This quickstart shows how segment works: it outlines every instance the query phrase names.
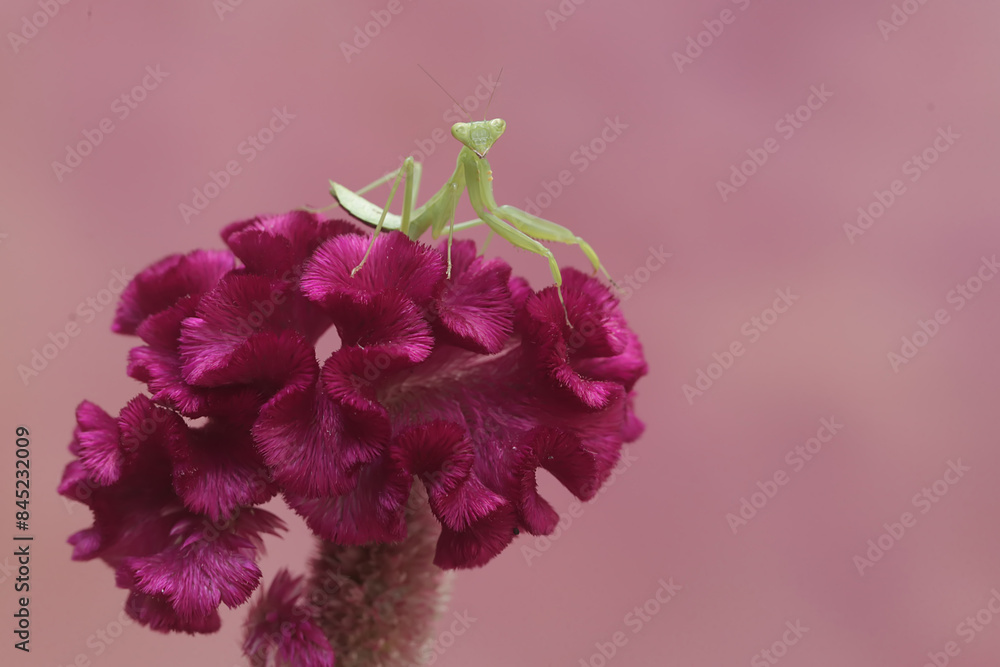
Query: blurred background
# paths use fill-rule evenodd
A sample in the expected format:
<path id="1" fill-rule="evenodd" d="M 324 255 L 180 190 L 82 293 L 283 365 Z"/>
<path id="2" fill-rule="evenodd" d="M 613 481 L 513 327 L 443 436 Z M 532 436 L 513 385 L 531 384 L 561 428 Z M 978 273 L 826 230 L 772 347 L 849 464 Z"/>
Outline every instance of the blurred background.
<path id="1" fill-rule="evenodd" d="M 87 397 L 113 413 L 144 387 L 125 376 L 126 353 L 135 341 L 109 332 L 120 279 L 171 253 L 222 246 L 217 232 L 230 221 L 329 202 L 328 179 L 360 188 L 413 154 L 424 161 L 424 197 L 450 176 L 459 147 L 446 131 L 458 117 L 454 104 L 417 66 L 424 66 L 477 119 L 503 66 L 489 114 L 507 120 L 507 132 L 490 153 L 496 198 L 569 226 L 592 244 L 615 279 L 629 287 L 623 309 L 645 344 L 651 373 L 638 384 L 638 412 L 648 426 L 606 492 L 570 515 L 572 497 L 549 477 L 542 492 L 568 518 L 548 541 L 523 535 L 486 568 L 457 573 L 450 610 L 468 616 L 463 635 L 449 635 L 453 615 L 441 619 L 437 665 L 507 666 L 884 665 L 995 665 L 1000 652 L 1000 540 L 997 339 L 1000 308 L 998 195 L 1000 6 L 993 2 L 861 2 L 513 0 L 503 3 L 413 0 L 347 2 L 6 0 L 0 8 L 0 154 L 3 440 L 0 515 L 13 523 L 14 429 L 26 425 L 32 440 L 31 654 L 13 650 L 13 546 L 0 546 L 2 664 L 128 666 L 239 665 L 242 610 L 224 611 L 223 630 L 214 636 L 166 636 L 118 621 L 125 595 L 102 562 L 72 563 L 66 536 L 91 524 L 89 510 L 56 496 L 78 402 Z M 300 571 L 313 548 L 307 531 L 291 513 L 272 503 L 293 525 L 287 540 L 270 540 L 262 566 L 267 580 L 283 565 Z M 491 245 L 539 288 L 550 282 L 544 261 L 496 241 Z M 78 333 L 31 374 L 32 357 L 75 323 Z M 562 265 L 587 266 L 577 248 L 558 247 Z"/>

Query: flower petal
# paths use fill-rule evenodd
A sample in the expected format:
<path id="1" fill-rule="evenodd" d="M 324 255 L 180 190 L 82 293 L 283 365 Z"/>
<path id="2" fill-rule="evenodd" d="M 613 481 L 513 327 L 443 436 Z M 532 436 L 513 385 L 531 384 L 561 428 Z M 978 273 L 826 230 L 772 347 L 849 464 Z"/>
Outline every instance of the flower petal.
<path id="1" fill-rule="evenodd" d="M 210 290 L 225 273 L 235 268 L 235 258 L 227 251 L 208 251 L 198 250 L 186 255 L 170 255 L 140 272 L 123 291 L 111 329 L 118 333 L 132 335 L 146 318 L 170 307 L 184 297 L 190 295 L 200 295 Z"/>
<path id="2" fill-rule="evenodd" d="M 294 210 L 283 214 L 262 216 L 230 224 L 220 233 L 223 239 L 233 252 L 252 272 L 288 280 L 300 273 L 300 265 L 309 258 L 318 246 L 328 239 L 345 234 L 362 235 L 361 231 L 351 223 L 341 220 L 321 220 L 318 215 L 304 210 Z"/>
<path id="3" fill-rule="evenodd" d="M 199 618 L 181 619 L 165 595 L 151 595 L 132 590 L 126 602 L 126 613 L 141 624 L 159 632 L 163 632 L 212 633 L 217 632 L 221 627 L 221 618 L 218 611 L 214 610 Z"/>
<path id="4" fill-rule="evenodd" d="M 294 331 L 284 331 L 279 333 L 265 332 L 254 334 L 236 348 L 225 366 L 212 374 L 212 382 L 224 385 L 252 385 L 264 401 L 269 398 L 279 390 L 287 386 L 303 387 L 313 385 L 318 371 L 313 347 Z"/>
<path id="5" fill-rule="evenodd" d="M 487 261 L 475 254 L 475 244 L 471 241 L 454 242 L 451 253 L 452 261 L 452 275 L 434 304 L 440 330 L 450 342 L 484 354 L 492 354 L 500 351 L 513 331 L 514 306 L 509 287 L 511 267 L 499 259 Z M 447 253 L 447 243 L 443 243 L 440 252 Z"/>
<path id="6" fill-rule="evenodd" d="M 374 246 L 364 266 L 352 277 L 352 270 L 362 261 L 370 241 L 368 237 L 342 235 L 327 241 L 314 254 L 303 275 L 301 283 L 303 292 L 316 303 L 330 303 L 340 296 L 365 303 L 377 295 L 390 291 L 400 291 L 419 306 L 426 305 L 443 279 L 445 270 L 444 259 L 440 254 L 423 245 L 415 243 L 400 232 L 382 232 L 375 241 Z"/>
<path id="7" fill-rule="evenodd" d="M 445 525 L 439 538 L 434 561 L 436 565 L 444 569 L 474 568 L 484 565 L 497 555 L 513 541 L 514 532 L 517 522 L 514 510 L 509 505 L 505 505 L 489 515 L 479 520 L 464 530 L 456 531 Z"/>
<path id="8" fill-rule="evenodd" d="M 154 400 L 177 409 L 182 414 L 189 417 L 198 417 L 207 414 L 207 395 L 184 382 L 180 360 L 176 353 L 169 350 L 141 346 L 132 348 L 128 355 L 127 373 L 129 377 L 145 383 Z"/>
<path id="9" fill-rule="evenodd" d="M 286 500 L 291 508 L 305 518 L 307 525 L 321 538 L 341 544 L 362 544 L 373 541 L 392 542 L 402 540 L 406 533 L 404 509 L 413 479 L 392 464 L 388 457 L 384 457 L 362 469 L 354 490 L 341 496 L 316 499 L 309 499 L 286 493 Z"/>
<path id="10" fill-rule="evenodd" d="M 476 521 L 487 516 L 505 504 L 504 499 L 486 487 L 472 471 L 475 453 L 463 427 L 450 422 L 436 421 L 406 429 L 395 440 L 392 456 L 401 468 L 421 479 L 427 489 L 429 502 L 433 512 L 446 525 L 457 530 L 468 528 Z"/>
<path id="11" fill-rule="evenodd" d="M 582 499 L 590 499 L 598 489 L 594 479 L 598 476 L 598 461 L 593 455 L 582 448 L 579 440 L 568 433 L 549 428 L 539 428 L 530 434 L 530 440 L 522 449 L 525 453 L 521 462 L 520 487 L 518 491 L 518 507 L 523 524 L 533 535 L 549 534 L 554 530 L 559 519 L 558 513 L 537 493 L 536 472 L 538 468 L 545 468 L 570 491 Z"/>
<path id="12" fill-rule="evenodd" d="M 242 649 L 253 667 L 266 667 L 277 664 L 292 665 L 300 667 L 334 667 L 334 651 L 319 625 L 314 621 L 310 612 L 302 603 L 304 595 L 303 577 L 292 577 L 284 568 L 278 572 L 267 592 L 262 594 L 248 614 L 246 624 L 246 637 Z"/>
<path id="13" fill-rule="evenodd" d="M 221 602 L 232 608 L 246 601 L 258 585 L 261 574 L 255 560 L 261 533 L 275 534 L 284 526 L 279 518 L 263 510 L 250 510 L 239 515 L 230 530 L 209 532 L 192 517 L 179 520 L 171 531 L 175 543 L 155 555 L 126 558 L 122 565 L 134 581 L 134 590 L 149 596 L 163 596 L 177 615 L 182 630 L 193 631 L 203 623 L 202 619 L 215 613 Z"/>
<path id="14" fill-rule="evenodd" d="M 581 375 L 604 381 L 611 381 L 622 385 L 626 391 L 631 391 L 637 380 L 648 372 L 648 366 L 644 358 L 642 346 L 638 338 L 632 331 L 628 330 L 623 319 L 620 315 L 610 321 L 622 329 L 618 336 L 626 342 L 621 352 L 613 356 L 605 357 L 595 357 L 578 359 L 573 362 L 573 369 Z"/>
<path id="15" fill-rule="evenodd" d="M 338 323 L 338 331 L 343 346 L 370 349 L 376 347 L 392 358 L 417 364 L 429 355 L 434 343 L 430 327 L 415 304 L 401 293 L 393 291 L 377 295 L 363 304 L 346 301 L 337 305 L 334 318 Z"/>
<path id="16" fill-rule="evenodd" d="M 234 353 L 250 336 L 259 331 L 279 332 L 290 327 L 286 291 L 288 284 L 259 276 L 234 273 L 222 278 L 217 288 L 203 297 L 198 309 L 198 316 L 185 319 L 181 324 L 180 353 L 184 378 L 190 385 L 215 386 L 227 383 L 226 371 Z"/>
<path id="17" fill-rule="evenodd" d="M 175 440 L 170 449 L 173 464 L 173 482 L 175 490 L 188 509 L 217 521 L 222 518 L 233 516 L 240 508 L 262 504 L 275 495 L 278 489 L 271 478 L 271 473 L 256 450 L 248 428 L 227 422 L 210 420 L 204 427 L 188 430 L 187 437 Z"/>
<path id="18" fill-rule="evenodd" d="M 264 459 L 273 471 L 276 479 L 287 491 L 304 498 L 339 495 L 353 489 L 360 466 L 377 459 L 388 436 L 387 424 L 382 428 L 357 429 L 350 428 L 341 405 L 313 387 L 307 389 L 283 391 L 265 406 L 253 428 L 254 438 Z"/>
<path id="19" fill-rule="evenodd" d="M 79 457 L 80 464 L 86 472 L 87 477 L 92 478 L 100 485 L 109 485 L 119 478 L 124 460 L 124 455 L 121 449 L 120 434 L 117 421 L 98 406 L 88 401 L 83 401 L 77 408 L 76 417 L 78 425 L 74 433 L 74 442 L 70 449 Z"/>
<path id="20" fill-rule="evenodd" d="M 552 387 L 563 394 L 571 396 L 590 409 L 605 408 L 623 392 L 622 385 L 612 380 L 604 380 L 588 376 L 581 370 L 581 361 L 595 357 L 613 357 L 624 352 L 627 345 L 628 331 L 617 312 L 617 302 L 607 289 L 596 280 L 573 269 L 567 269 L 564 273 L 563 293 L 567 309 L 564 313 L 555 287 L 546 288 L 527 301 L 519 324 L 524 333 L 525 343 L 532 353 L 535 365 L 547 376 Z M 572 327 L 565 322 L 567 313 Z M 641 359 L 641 348 L 637 353 Z"/>

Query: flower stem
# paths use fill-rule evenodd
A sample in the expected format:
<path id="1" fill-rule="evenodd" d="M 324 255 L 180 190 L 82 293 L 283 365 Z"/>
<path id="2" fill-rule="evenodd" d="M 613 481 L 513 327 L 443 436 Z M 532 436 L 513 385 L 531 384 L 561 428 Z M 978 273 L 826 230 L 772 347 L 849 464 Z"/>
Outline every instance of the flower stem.
<path id="1" fill-rule="evenodd" d="M 318 555 L 312 560 L 307 597 L 315 611 L 315 619 L 334 649 L 337 667 L 400 667 L 417 663 L 421 648 L 429 638 L 436 618 L 447 604 L 448 577 L 433 562 L 440 525 L 431 513 L 421 485 L 415 485 L 406 509 L 407 536 L 402 542 L 344 546 L 320 540 Z"/>

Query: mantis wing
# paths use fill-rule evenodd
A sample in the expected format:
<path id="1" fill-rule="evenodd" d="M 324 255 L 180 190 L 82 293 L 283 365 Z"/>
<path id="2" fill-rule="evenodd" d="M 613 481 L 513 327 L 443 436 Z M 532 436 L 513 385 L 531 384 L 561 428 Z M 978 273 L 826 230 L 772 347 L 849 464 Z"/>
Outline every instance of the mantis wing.
<path id="1" fill-rule="evenodd" d="M 331 194 L 346 211 L 359 220 L 373 227 L 377 225 L 383 213 L 383 206 L 376 205 L 352 191 L 341 185 L 331 181 Z M 383 228 L 387 230 L 401 230 L 401 216 L 386 212 Z"/>

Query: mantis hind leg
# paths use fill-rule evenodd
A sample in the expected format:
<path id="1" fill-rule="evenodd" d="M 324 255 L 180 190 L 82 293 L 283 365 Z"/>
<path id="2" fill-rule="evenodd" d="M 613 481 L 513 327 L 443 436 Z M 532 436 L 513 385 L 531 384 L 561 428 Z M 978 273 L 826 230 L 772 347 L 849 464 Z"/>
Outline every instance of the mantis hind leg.
<path id="1" fill-rule="evenodd" d="M 382 212 L 365 253 L 358 265 L 350 272 L 353 278 L 366 262 L 377 238 L 381 231 L 390 207 L 401 180 L 405 180 L 405 186 L 401 230 L 406 233 L 413 202 L 417 187 L 415 180 L 419 180 L 419 165 L 415 163 L 412 157 L 407 157 L 400 169 L 395 172 L 395 179 L 391 188 L 388 200 Z M 390 179 L 394 174 L 390 173 L 366 187 L 366 189 L 380 185 Z M 416 179 L 414 172 L 418 173 Z"/>
<path id="2" fill-rule="evenodd" d="M 537 240 L 554 241 L 579 246 L 594 268 L 595 274 L 600 271 L 616 288 L 617 285 L 603 266 L 594 250 L 588 243 L 568 229 L 550 221 L 532 215 L 513 206 L 503 205 L 496 208 L 496 214 L 527 235 Z"/>
<path id="3" fill-rule="evenodd" d="M 476 219 L 457 224 L 453 223 L 450 228 L 450 232 L 452 233 L 480 225 L 485 224 L 484 220 L 480 218 L 476 218 Z M 479 256 L 484 256 L 487 248 L 495 233 L 492 229 L 490 229 L 486 238 L 479 250 Z M 450 276 L 450 237 L 449 239 L 449 278 Z"/>
<path id="4" fill-rule="evenodd" d="M 376 180 L 355 191 L 354 194 L 359 195 L 363 194 L 397 177 L 404 167 L 401 167 L 388 173 Z M 302 207 L 302 210 L 312 213 L 321 213 L 337 207 L 341 205 L 339 201 L 335 201 L 331 204 L 323 208 Z M 415 171 L 414 177 L 415 183 L 419 182 L 421 167 L 420 163 L 414 163 Z M 414 192 L 417 186 L 415 184 Z"/>
<path id="5" fill-rule="evenodd" d="M 558 264 L 552 252 L 537 240 L 498 217 L 487 209 L 478 210 L 481 220 L 487 224 L 491 231 L 515 246 L 542 256 L 548 261 L 550 269 L 567 325 L 572 328 L 562 291 L 562 279 Z"/>
<path id="6" fill-rule="evenodd" d="M 406 159 L 399 168 L 389 172 L 378 179 L 359 189 L 353 192 L 359 195 L 363 194 L 393 179 L 398 177 L 400 173 L 407 169 Z M 412 162 L 413 171 L 412 176 L 412 181 L 413 199 L 416 199 L 422 172 L 422 164 L 409 158 Z"/>
<path id="7" fill-rule="evenodd" d="M 397 169 L 389 172 L 378 179 L 355 191 L 356 194 L 363 194 L 393 179 L 398 177 L 403 170 L 403 164 Z"/>

